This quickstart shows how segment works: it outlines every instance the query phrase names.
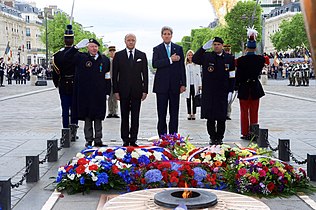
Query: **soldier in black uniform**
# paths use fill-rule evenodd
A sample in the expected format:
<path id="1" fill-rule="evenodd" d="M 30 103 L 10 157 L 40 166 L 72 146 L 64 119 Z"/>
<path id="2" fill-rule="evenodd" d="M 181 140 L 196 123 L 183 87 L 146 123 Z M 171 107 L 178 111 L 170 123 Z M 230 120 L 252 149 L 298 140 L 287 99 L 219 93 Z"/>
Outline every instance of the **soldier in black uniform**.
<path id="1" fill-rule="evenodd" d="M 65 31 L 64 38 L 65 48 L 60 49 L 58 52 L 53 55 L 52 62 L 54 71 L 53 72 L 53 80 L 55 87 L 59 89 L 59 93 L 61 102 L 62 112 L 62 120 L 63 128 L 69 128 L 69 111 L 71 112 L 70 117 L 71 124 L 77 125 L 78 121 L 77 116 L 73 108 L 73 91 L 74 85 L 75 69 L 75 65 L 73 59 L 65 59 L 65 52 L 72 47 L 74 40 L 74 34 L 72 29 L 72 25 L 67 25 L 67 29 Z M 76 136 L 73 132 L 71 141 L 75 141 Z"/>
<path id="2" fill-rule="evenodd" d="M 3 57 L 1 57 L 0 60 L 0 87 L 4 87 L 3 83 L 4 77 L 5 65 Z"/>
<path id="3" fill-rule="evenodd" d="M 224 52 L 223 49 L 223 40 L 219 37 L 215 37 L 214 40 L 209 41 L 194 54 L 193 58 L 193 62 L 202 66 L 202 95 L 201 118 L 207 119 L 207 128 L 210 139 L 210 145 L 217 145 L 221 144 L 224 137 L 226 122 L 228 101 L 231 100 L 232 93 L 234 89 L 235 75 L 235 64 L 233 56 Z M 205 52 L 213 46 L 214 50 L 211 52 Z"/>
<path id="4" fill-rule="evenodd" d="M 78 119 L 84 121 L 84 133 L 86 141 L 85 147 L 92 146 L 93 141 L 95 146 L 107 146 L 102 143 L 102 121 L 105 117 L 106 107 L 106 95 L 110 93 L 111 87 L 105 77 L 105 74 L 110 71 L 110 60 L 104 55 L 99 52 L 98 49 L 100 45 L 95 39 L 91 38 L 92 39 L 85 39 L 81 41 L 75 46 L 71 47 L 65 54 L 67 59 L 74 59 L 76 68 L 74 96 L 75 106 L 78 115 Z M 78 49 L 86 47 L 87 45 L 88 52 L 86 53 L 79 52 Z M 94 128 L 94 136 L 93 133 L 93 126 Z"/>

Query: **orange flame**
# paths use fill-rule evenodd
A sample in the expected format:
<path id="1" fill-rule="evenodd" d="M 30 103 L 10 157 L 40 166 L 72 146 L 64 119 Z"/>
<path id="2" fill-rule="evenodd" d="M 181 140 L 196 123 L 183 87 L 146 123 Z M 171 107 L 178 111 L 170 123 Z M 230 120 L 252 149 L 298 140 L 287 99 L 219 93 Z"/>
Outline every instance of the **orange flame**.
<path id="1" fill-rule="evenodd" d="M 185 184 L 185 189 L 182 195 L 183 198 L 186 199 L 191 197 L 192 195 L 192 191 L 187 190 L 188 187 L 186 181 Z"/>

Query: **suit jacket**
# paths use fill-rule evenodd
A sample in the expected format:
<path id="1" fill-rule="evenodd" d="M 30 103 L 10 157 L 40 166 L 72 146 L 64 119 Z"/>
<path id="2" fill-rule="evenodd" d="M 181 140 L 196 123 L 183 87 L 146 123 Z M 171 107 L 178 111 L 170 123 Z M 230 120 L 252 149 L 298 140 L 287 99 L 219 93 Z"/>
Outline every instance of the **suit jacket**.
<path id="1" fill-rule="evenodd" d="M 135 50 L 134 59 L 132 67 L 130 66 L 126 49 L 118 52 L 114 55 L 113 64 L 112 80 L 113 84 L 113 93 L 119 93 L 121 98 L 127 98 L 131 97 L 135 99 L 141 99 L 143 93 L 148 93 L 148 62 L 146 56 L 146 54 L 136 49 Z"/>
<path id="2" fill-rule="evenodd" d="M 157 69 L 155 75 L 154 83 L 153 92 L 158 93 L 167 93 L 170 91 L 173 93 L 180 93 L 180 86 L 186 86 L 186 76 L 184 63 L 184 59 L 183 50 L 181 46 L 171 43 L 171 56 L 175 53 L 180 56 L 180 61 L 170 64 L 170 60 L 167 53 L 164 43 L 161 44 L 153 48 L 153 56 L 152 63 L 153 67 Z"/>

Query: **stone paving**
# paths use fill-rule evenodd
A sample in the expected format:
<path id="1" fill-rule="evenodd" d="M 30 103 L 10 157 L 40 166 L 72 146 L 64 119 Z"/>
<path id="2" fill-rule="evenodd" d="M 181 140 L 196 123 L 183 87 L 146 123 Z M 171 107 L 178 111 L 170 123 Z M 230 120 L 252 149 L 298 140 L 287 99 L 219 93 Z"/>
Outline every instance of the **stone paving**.
<path id="1" fill-rule="evenodd" d="M 41 154 L 40 159 L 45 156 L 46 140 L 60 138 L 61 128 L 61 112 L 58 91 L 53 88 L 52 82 L 48 80 L 48 86 L 14 85 L 0 88 L 0 176 L 13 177 L 11 182 L 16 183 L 21 176 L 21 170 L 25 165 L 25 156 Z M 316 133 L 316 81 L 312 80 L 309 87 L 287 87 L 287 80 L 269 80 L 265 86 L 266 96 L 261 99 L 259 118 L 260 128 L 269 128 L 269 140 L 272 146 L 276 146 L 279 138 L 290 139 L 291 150 L 300 161 L 306 159 L 306 153 L 315 154 L 316 143 L 315 139 Z M 12 190 L 12 206 L 14 210 L 40 209 L 52 193 L 53 189 L 51 177 L 55 177 L 59 165 L 64 164 L 79 151 L 84 148 L 83 123 L 79 122 L 79 140 L 71 144 L 71 148 L 62 149 L 59 153 L 59 161 L 52 163 L 45 163 L 40 166 L 41 178 L 38 183 L 25 183 L 17 189 Z M 206 130 L 206 121 L 199 119 L 192 121 L 187 120 L 185 99 L 181 98 L 179 133 L 185 136 L 189 134 L 193 144 L 200 146 L 206 146 L 208 142 L 208 136 Z M 150 144 L 146 139 L 156 134 L 156 124 L 157 120 L 155 95 L 150 93 L 142 105 L 140 123 L 139 144 Z M 107 193 L 95 191 L 88 195 L 66 195 L 59 199 L 53 209 L 83 209 L 88 210 L 96 209 L 101 194 Z M 240 140 L 239 107 L 237 98 L 233 104 L 232 120 L 227 122 L 227 128 L 224 142 L 237 142 L 247 146 L 248 141 Z M 272 209 L 312 209 L 296 195 L 289 198 L 260 199 Z M 110 145 L 121 145 L 120 134 L 120 119 L 111 119 L 103 121 L 103 140 Z M 316 196 L 312 194 L 311 199 L 316 201 Z M 306 169 L 306 164 L 301 166 Z M 150 83 L 152 84 L 152 77 Z"/>

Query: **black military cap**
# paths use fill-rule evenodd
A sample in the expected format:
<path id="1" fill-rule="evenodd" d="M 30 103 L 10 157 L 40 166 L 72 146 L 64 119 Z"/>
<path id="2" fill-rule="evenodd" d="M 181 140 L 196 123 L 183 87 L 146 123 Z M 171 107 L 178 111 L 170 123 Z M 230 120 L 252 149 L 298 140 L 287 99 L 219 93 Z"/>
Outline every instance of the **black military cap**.
<path id="1" fill-rule="evenodd" d="M 109 46 L 108 50 L 111 51 L 116 51 L 116 47 L 114 46 Z"/>
<path id="2" fill-rule="evenodd" d="M 224 43 L 223 39 L 219 37 L 214 37 L 214 41 L 212 42 L 218 42 L 222 44 Z"/>
<path id="3" fill-rule="evenodd" d="M 90 38 L 89 41 L 89 43 L 93 43 L 99 46 L 100 46 L 99 42 L 93 38 Z"/>
<path id="4" fill-rule="evenodd" d="M 64 35 L 65 38 L 73 38 L 74 36 L 74 34 L 72 29 L 72 25 L 67 25 Z"/>

